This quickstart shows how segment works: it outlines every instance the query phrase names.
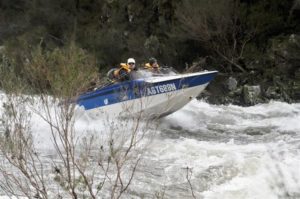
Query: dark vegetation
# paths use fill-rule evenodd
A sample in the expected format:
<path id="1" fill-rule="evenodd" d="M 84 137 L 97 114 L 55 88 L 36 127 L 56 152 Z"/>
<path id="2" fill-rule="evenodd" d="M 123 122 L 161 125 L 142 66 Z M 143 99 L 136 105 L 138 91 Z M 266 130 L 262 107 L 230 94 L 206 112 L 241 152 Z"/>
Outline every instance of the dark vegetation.
<path id="1" fill-rule="evenodd" d="M 134 57 L 141 64 L 147 61 L 150 56 L 156 57 L 161 65 L 172 66 L 181 71 L 193 71 L 205 69 L 215 69 L 220 71 L 220 75 L 210 86 L 205 95 L 210 102 L 219 103 L 253 104 L 271 99 L 281 100 L 292 102 L 300 99 L 300 33 L 300 0 L 204 0 L 104 0 L 0 0 L 0 37 L 1 71 L 12 70 L 20 77 L 26 77 L 27 72 L 26 65 L 44 60 L 46 68 L 55 65 L 55 53 L 62 53 L 75 48 L 84 53 L 84 58 L 90 61 L 81 60 L 81 63 L 93 64 L 101 74 L 105 74 L 107 70 L 130 57 Z M 27 81 L 34 85 L 41 80 L 46 88 L 45 76 L 34 80 L 27 76 Z M 33 56 L 38 50 L 41 56 L 39 61 Z"/>

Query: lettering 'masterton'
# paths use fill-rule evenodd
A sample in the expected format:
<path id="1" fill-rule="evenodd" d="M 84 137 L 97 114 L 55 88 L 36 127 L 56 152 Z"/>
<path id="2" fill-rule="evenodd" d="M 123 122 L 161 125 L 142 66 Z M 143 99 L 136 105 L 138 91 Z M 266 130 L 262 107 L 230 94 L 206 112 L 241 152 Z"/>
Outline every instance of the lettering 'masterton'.
<path id="1" fill-rule="evenodd" d="M 155 95 L 157 94 L 169 92 L 177 90 L 175 83 L 169 83 L 171 84 L 166 84 L 154 86 L 147 88 L 147 95 Z"/>

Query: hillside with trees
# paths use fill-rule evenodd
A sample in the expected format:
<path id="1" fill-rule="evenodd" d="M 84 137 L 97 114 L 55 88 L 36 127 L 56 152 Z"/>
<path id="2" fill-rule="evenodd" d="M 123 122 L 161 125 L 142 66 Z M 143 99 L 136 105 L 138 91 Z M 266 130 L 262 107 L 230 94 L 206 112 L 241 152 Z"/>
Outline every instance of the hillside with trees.
<path id="1" fill-rule="evenodd" d="M 2 55 L 0 61 L 1 71 L 12 70 L 20 77 L 27 77 L 26 64 L 35 62 L 37 50 L 46 63 L 50 54 L 61 53 L 76 48 L 84 53 L 84 57 L 89 60 L 83 63 L 93 64 L 100 74 L 106 74 L 108 69 L 124 61 L 129 57 L 134 57 L 141 66 L 150 57 L 156 57 L 161 65 L 171 66 L 182 72 L 214 69 L 219 71 L 220 75 L 205 94 L 208 100 L 213 103 L 232 103 L 249 105 L 272 99 L 282 100 L 290 102 L 300 100 L 300 0 L 294 0 L 281 1 L 277 0 L 191 0 L 187 1 L 179 0 L 44 0 L 1 0 L 0 5 L 0 51 Z M 37 83 L 30 80 L 31 85 Z M 68 56 L 67 52 L 61 56 Z"/>

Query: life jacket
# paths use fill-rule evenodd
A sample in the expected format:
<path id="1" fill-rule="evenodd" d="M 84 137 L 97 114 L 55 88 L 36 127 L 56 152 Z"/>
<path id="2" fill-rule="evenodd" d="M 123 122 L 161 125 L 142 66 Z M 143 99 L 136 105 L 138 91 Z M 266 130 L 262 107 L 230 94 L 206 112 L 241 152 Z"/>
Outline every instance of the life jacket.
<path id="1" fill-rule="evenodd" d="M 131 69 L 130 69 L 128 64 L 122 63 L 121 62 L 120 66 L 121 67 L 113 71 L 113 74 L 116 79 L 120 79 L 121 77 L 120 76 L 120 72 L 121 70 L 125 70 L 128 74 L 131 72 Z"/>
<path id="2" fill-rule="evenodd" d="M 150 69 L 151 70 L 155 68 L 159 68 L 159 66 L 157 63 L 157 67 L 154 67 L 149 64 L 151 63 L 147 63 L 144 65 L 144 69 Z"/>
<path id="3" fill-rule="evenodd" d="M 153 67 L 149 64 L 151 63 L 147 63 L 144 65 L 144 69 L 149 69 Z"/>

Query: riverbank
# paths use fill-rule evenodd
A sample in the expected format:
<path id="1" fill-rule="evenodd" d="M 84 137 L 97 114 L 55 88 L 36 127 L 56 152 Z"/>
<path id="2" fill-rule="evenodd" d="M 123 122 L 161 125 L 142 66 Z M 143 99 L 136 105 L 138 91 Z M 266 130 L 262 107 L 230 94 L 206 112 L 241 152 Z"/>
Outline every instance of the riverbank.
<path id="1" fill-rule="evenodd" d="M 225 72 L 221 65 L 214 68 L 220 71 L 220 72 L 214 81 L 212 81 L 204 93 L 200 97 L 205 98 L 209 103 L 216 104 L 233 104 L 247 106 L 261 103 L 265 103 L 271 100 L 283 101 L 288 103 L 299 102 L 300 100 L 300 35 L 290 34 L 292 35 L 278 37 L 271 40 L 269 48 L 266 51 L 264 55 L 251 58 L 252 55 L 244 58 L 240 60 L 246 71 L 246 72 L 235 71 Z M 211 69 L 215 67 L 208 65 L 210 64 L 207 58 L 202 60 L 202 62 L 194 63 L 194 66 L 198 64 L 198 68 L 207 68 Z"/>

